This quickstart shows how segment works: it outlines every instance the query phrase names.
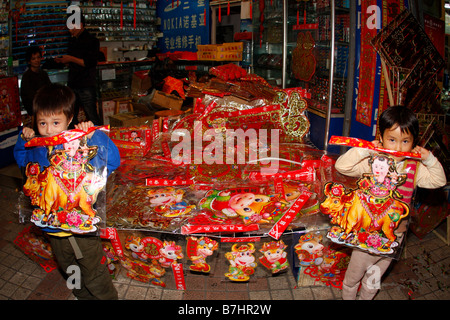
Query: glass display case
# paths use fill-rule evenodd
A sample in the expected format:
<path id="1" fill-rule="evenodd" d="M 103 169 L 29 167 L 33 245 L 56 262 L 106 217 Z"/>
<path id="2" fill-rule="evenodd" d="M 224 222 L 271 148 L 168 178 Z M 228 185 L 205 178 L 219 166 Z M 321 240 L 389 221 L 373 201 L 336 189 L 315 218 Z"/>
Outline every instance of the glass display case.
<path id="1" fill-rule="evenodd" d="M 43 1 L 41 2 L 28 2 L 22 6 L 16 7 L 12 10 L 12 54 L 14 61 L 14 74 L 21 74 L 26 70 L 27 66 L 25 59 L 25 52 L 28 47 L 34 45 L 39 46 L 43 49 L 44 59 L 52 58 L 66 53 L 67 49 L 68 41 L 70 35 L 66 26 L 66 10 L 70 1 Z"/>
<path id="2" fill-rule="evenodd" d="M 348 135 L 349 128 L 353 86 L 353 64 L 355 16 L 354 2 L 342 0 L 316 0 L 306 1 L 290 0 L 286 1 L 278 0 L 258 0 L 253 2 L 253 72 L 265 78 L 272 84 L 283 88 L 300 87 L 304 89 L 305 97 L 308 103 L 308 116 L 311 123 L 310 139 L 318 148 L 338 153 L 341 147 L 329 146 L 327 142 L 331 135 Z"/>
<path id="3" fill-rule="evenodd" d="M 8 5 L 7 1 L 1 0 L 0 3 L 0 77 L 7 76 L 11 73 L 9 57 L 10 57 L 10 29 L 8 13 L 7 9 Z"/>
<path id="4" fill-rule="evenodd" d="M 143 0 L 133 1 L 113 1 L 85 2 L 82 3 L 82 8 L 89 30 L 101 41 L 143 41 L 148 42 L 150 48 L 157 39 L 157 32 L 156 1 L 147 1 Z"/>

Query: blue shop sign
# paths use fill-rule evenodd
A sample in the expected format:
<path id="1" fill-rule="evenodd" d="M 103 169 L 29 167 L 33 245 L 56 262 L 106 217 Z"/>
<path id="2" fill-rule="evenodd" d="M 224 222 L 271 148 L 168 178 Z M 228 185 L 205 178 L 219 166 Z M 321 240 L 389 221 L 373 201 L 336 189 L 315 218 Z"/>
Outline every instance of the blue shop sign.
<path id="1" fill-rule="evenodd" d="M 157 2 L 157 13 L 161 20 L 161 30 L 163 37 L 158 40 L 158 45 L 162 52 L 185 51 L 197 52 L 197 44 L 210 44 L 209 23 L 209 0 L 199 0 L 195 1 L 181 0 L 164 0 Z"/>

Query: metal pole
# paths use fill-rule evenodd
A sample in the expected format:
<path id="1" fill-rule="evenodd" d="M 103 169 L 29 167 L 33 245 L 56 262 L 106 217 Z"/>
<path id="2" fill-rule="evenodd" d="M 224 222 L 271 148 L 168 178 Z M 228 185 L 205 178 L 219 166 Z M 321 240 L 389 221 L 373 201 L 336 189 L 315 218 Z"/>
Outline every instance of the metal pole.
<path id="1" fill-rule="evenodd" d="M 330 1 L 331 10 L 330 14 L 331 36 L 330 60 L 329 88 L 329 92 L 328 96 L 329 96 L 326 119 L 325 133 L 324 144 L 324 151 L 327 151 L 328 145 L 330 125 L 333 94 L 334 69 L 335 51 L 335 0 Z"/>

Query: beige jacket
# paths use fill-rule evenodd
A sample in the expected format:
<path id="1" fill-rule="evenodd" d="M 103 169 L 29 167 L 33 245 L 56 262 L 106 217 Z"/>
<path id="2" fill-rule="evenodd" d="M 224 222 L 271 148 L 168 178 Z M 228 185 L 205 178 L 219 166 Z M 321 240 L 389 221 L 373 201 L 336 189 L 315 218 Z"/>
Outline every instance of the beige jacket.
<path id="1" fill-rule="evenodd" d="M 430 151 L 430 154 L 426 161 L 422 161 L 417 165 L 414 185 L 420 187 L 430 189 L 435 189 L 446 185 L 447 182 L 444 170 L 441 164 L 435 156 Z M 362 177 L 363 173 L 370 173 L 371 169 L 369 165 L 368 160 L 370 153 L 368 149 L 353 147 L 344 154 L 340 156 L 336 162 L 335 167 L 341 174 L 354 177 Z M 398 174 L 399 173 L 404 173 L 404 167 L 405 161 L 401 161 L 396 164 Z"/>

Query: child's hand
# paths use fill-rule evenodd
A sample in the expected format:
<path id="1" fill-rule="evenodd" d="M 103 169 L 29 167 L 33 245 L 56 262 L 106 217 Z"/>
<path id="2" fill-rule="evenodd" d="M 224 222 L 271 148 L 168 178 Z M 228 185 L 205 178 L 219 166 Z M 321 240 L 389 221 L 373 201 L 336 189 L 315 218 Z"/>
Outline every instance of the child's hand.
<path id="1" fill-rule="evenodd" d="M 28 127 L 24 127 L 22 132 L 22 136 L 25 141 L 28 141 L 35 137 L 35 133 L 34 130 Z"/>
<path id="2" fill-rule="evenodd" d="M 425 161 L 429 156 L 430 153 L 431 152 L 426 149 L 422 147 L 418 146 L 417 146 L 410 151 L 413 153 L 420 153 L 421 155 L 421 160 Z"/>
<path id="3" fill-rule="evenodd" d="M 382 143 L 378 140 L 375 140 L 371 142 L 374 147 L 379 148 L 383 148 L 383 147 Z"/>
<path id="4" fill-rule="evenodd" d="M 92 121 L 88 121 L 86 122 L 82 122 L 74 126 L 76 127 L 74 128 L 87 132 L 89 128 L 94 127 L 94 125 Z M 87 136 L 88 139 L 92 138 L 94 132 L 93 132 L 88 135 Z"/>

